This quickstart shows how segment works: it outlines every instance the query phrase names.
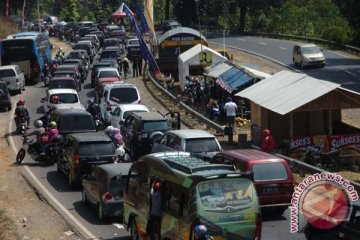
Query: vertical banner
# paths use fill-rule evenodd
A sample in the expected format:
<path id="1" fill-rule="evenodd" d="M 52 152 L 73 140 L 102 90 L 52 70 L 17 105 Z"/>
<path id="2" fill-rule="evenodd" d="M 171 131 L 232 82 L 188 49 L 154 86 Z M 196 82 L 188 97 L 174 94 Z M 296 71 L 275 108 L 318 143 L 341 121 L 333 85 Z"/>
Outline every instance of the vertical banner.
<path id="1" fill-rule="evenodd" d="M 145 0 L 145 5 L 144 14 L 148 25 L 152 33 L 155 35 L 154 23 L 153 14 L 153 0 Z"/>
<path id="2" fill-rule="evenodd" d="M 9 4 L 10 0 L 6 0 L 6 4 L 5 15 L 7 17 L 9 17 L 9 6 L 10 2 Z"/>
<path id="3" fill-rule="evenodd" d="M 132 26 L 135 30 L 135 31 L 140 43 L 140 48 L 144 58 L 148 63 L 151 71 L 157 76 L 160 74 L 160 70 L 156 62 L 147 45 L 145 41 L 141 32 L 138 27 L 135 19 L 132 14 L 131 10 L 129 9 L 127 5 L 124 4 L 124 6 L 123 10 L 126 14 Z"/>
<path id="4" fill-rule="evenodd" d="M 150 29 L 147 22 L 146 18 L 145 18 L 141 3 L 140 1 L 137 1 L 137 11 L 140 21 L 143 34 L 144 33 L 149 32 L 150 30 Z"/>

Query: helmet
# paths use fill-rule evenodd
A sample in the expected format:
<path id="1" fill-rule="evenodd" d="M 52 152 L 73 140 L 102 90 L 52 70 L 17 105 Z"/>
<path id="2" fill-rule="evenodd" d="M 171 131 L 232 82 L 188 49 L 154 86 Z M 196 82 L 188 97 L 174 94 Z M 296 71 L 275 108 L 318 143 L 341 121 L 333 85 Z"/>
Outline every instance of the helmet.
<path id="1" fill-rule="evenodd" d="M 55 121 L 51 121 L 49 124 L 50 127 L 52 128 L 56 128 L 57 127 L 57 123 Z"/>
<path id="2" fill-rule="evenodd" d="M 18 102 L 19 107 L 21 105 L 25 105 L 25 100 L 24 99 L 20 99 Z"/>
<path id="3" fill-rule="evenodd" d="M 114 127 L 112 126 L 108 126 L 104 131 L 105 134 L 109 136 L 112 136 L 113 135 L 113 131 Z"/>
<path id="4" fill-rule="evenodd" d="M 153 188 L 155 188 L 153 189 L 159 191 L 161 188 L 161 183 L 162 182 L 158 181 L 154 184 Z"/>
<path id="5" fill-rule="evenodd" d="M 125 154 L 125 150 L 121 145 L 120 147 L 116 149 L 115 154 L 118 156 L 123 157 Z"/>
<path id="6" fill-rule="evenodd" d="M 37 128 L 39 128 L 43 126 L 43 122 L 41 120 L 37 120 L 34 122 L 34 126 Z"/>
<path id="7" fill-rule="evenodd" d="M 62 51 L 64 49 L 61 47 L 60 46 L 59 51 Z"/>
<path id="8" fill-rule="evenodd" d="M 59 102 L 60 98 L 59 97 L 55 95 L 56 96 L 52 96 L 51 99 L 51 103 L 53 103 L 57 104 Z"/>
<path id="9" fill-rule="evenodd" d="M 92 99 L 88 99 L 88 105 L 90 105 L 94 103 L 94 100 Z"/>
<path id="10" fill-rule="evenodd" d="M 205 225 L 197 225 L 194 230 L 194 233 L 197 238 L 201 238 L 205 236 L 207 233 L 207 229 Z"/>
<path id="11" fill-rule="evenodd" d="M 54 137 L 52 141 L 56 143 L 60 143 L 63 142 L 64 138 L 63 136 L 59 134 L 60 135 L 57 135 Z"/>

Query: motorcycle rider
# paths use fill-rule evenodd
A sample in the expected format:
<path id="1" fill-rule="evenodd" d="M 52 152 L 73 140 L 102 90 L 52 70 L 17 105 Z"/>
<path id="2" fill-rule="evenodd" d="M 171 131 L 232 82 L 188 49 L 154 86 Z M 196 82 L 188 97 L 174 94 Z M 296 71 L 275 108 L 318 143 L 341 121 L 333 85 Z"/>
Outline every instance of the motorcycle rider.
<path id="1" fill-rule="evenodd" d="M 32 136 L 36 136 L 36 141 L 31 144 L 30 146 L 33 147 L 38 154 L 40 151 L 41 144 L 45 142 L 44 138 L 42 137 L 46 136 L 46 131 L 44 127 L 43 126 L 43 122 L 40 120 L 36 120 L 34 123 L 35 130 L 25 135 L 27 137 Z"/>
<path id="2" fill-rule="evenodd" d="M 113 128 L 112 140 L 115 146 L 117 147 L 124 146 L 123 136 L 121 135 L 120 130 L 119 128 Z"/>
<path id="3" fill-rule="evenodd" d="M 130 157 L 129 156 L 126 152 L 123 146 L 121 146 L 117 148 L 115 152 L 115 157 L 114 161 L 115 163 L 128 162 L 130 161 Z"/>
<path id="4" fill-rule="evenodd" d="M 44 83 L 44 85 L 47 85 L 51 77 L 51 71 L 49 66 L 46 62 L 44 65 L 44 68 L 42 74 L 43 79 Z"/>
<path id="5" fill-rule="evenodd" d="M 94 117 L 99 117 L 99 115 L 101 111 L 100 106 L 96 103 L 95 102 L 93 99 L 89 99 L 88 102 L 87 108 L 86 110 Z"/>
<path id="6" fill-rule="evenodd" d="M 64 59 L 65 54 L 62 48 L 59 48 L 58 52 L 56 54 L 56 58 L 57 58 L 62 62 Z"/>
<path id="7" fill-rule="evenodd" d="M 24 99 L 20 99 L 17 103 L 17 106 L 15 110 L 15 118 L 14 118 L 16 126 L 16 129 L 18 129 L 20 124 L 20 119 L 24 118 L 27 122 L 27 126 L 29 126 L 30 122 L 30 117 L 29 112 L 26 106 L 25 105 L 25 101 Z"/>
<path id="8" fill-rule="evenodd" d="M 205 225 L 200 225 L 202 224 L 195 226 L 194 231 L 193 229 L 194 235 L 194 240 L 213 240 L 213 236 L 212 238 L 211 236 L 207 234 L 207 229 Z"/>
<path id="9" fill-rule="evenodd" d="M 49 127 L 47 131 L 48 137 L 48 141 L 51 142 L 58 134 L 59 136 L 59 133 L 57 127 L 57 123 L 55 121 L 51 121 L 49 124 L 50 129 Z"/>

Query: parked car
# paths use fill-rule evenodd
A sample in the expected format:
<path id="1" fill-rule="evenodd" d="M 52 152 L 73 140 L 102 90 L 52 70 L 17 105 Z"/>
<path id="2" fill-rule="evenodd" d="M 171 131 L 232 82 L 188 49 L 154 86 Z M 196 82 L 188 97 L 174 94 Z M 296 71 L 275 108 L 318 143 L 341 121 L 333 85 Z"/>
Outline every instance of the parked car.
<path id="1" fill-rule="evenodd" d="M 79 85 L 78 84 L 73 78 L 69 77 L 54 77 L 56 78 L 51 78 L 51 79 L 48 84 L 48 89 L 66 88 L 73 89 L 77 91 L 79 91 L 81 90 Z"/>
<path id="2" fill-rule="evenodd" d="M 103 89 L 102 98 L 98 98 L 99 102 L 103 119 L 105 122 L 110 123 L 110 112 L 114 110 L 115 107 L 119 104 L 140 104 L 141 100 L 139 92 L 136 86 L 132 84 L 124 83 L 114 83 L 110 84 L 106 84 Z"/>
<path id="3" fill-rule="evenodd" d="M 0 108 L 5 109 L 3 110 L 8 111 L 12 109 L 11 98 L 10 94 L 7 88 L 7 84 L 3 81 L 0 81 Z"/>
<path id="4" fill-rule="evenodd" d="M 120 125 L 124 123 L 125 119 L 133 112 L 149 112 L 149 110 L 145 105 L 137 104 L 120 104 L 115 108 L 113 112 L 111 112 L 110 125 L 111 125 L 117 128 L 120 128 Z"/>
<path id="5" fill-rule="evenodd" d="M 8 90 L 12 92 L 16 92 L 20 94 L 22 90 L 25 90 L 25 77 L 23 73 L 17 65 L 8 65 L 4 66 L 0 66 L 0 81 L 4 81 L 7 85 Z"/>
<path id="6" fill-rule="evenodd" d="M 57 171 L 62 172 L 66 174 L 68 178 L 68 185 L 72 187 L 81 183 L 82 176 L 85 174 L 89 174 L 92 168 L 98 165 L 114 162 L 114 155 L 116 149 L 112 141 L 106 134 L 98 132 L 93 133 L 81 133 L 69 134 L 65 137 L 63 145 L 63 149 L 64 153 L 62 159 L 58 160 L 57 165 Z"/>
<path id="7" fill-rule="evenodd" d="M 134 160 L 143 155 L 151 152 L 152 143 L 162 136 L 162 133 L 172 129 L 166 117 L 158 112 L 132 112 L 125 120 L 124 124 L 122 124 L 120 129 L 125 143 L 125 149 L 130 153 L 130 157 Z"/>
<path id="8" fill-rule="evenodd" d="M 214 163 L 230 164 L 235 166 L 239 171 L 252 171 L 254 174 L 254 183 L 257 190 L 260 202 L 262 208 L 270 208 L 280 214 L 281 214 L 290 206 L 295 182 L 289 166 L 285 160 L 274 155 L 253 149 L 239 149 L 233 150 L 223 151 L 215 155 L 211 161 Z"/>
<path id="9" fill-rule="evenodd" d="M 96 132 L 97 130 L 95 122 L 91 114 L 85 110 L 79 109 L 60 108 L 56 109 L 52 112 L 50 121 L 56 121 L 59 134 L 65 136 L 71 133 L 88 132 Z"/>
<path id="10" fill-rule="evenodd" d="M 93 168 L 89 174 L 84 176 L 82 183 L 82 201 L 90 205 L 96 209 L 99 217 L 100 221 L 104 221 L 111 217 L 115 217 L 122 221 L 123 213 L 123 193 L 125 189 L 126 182 L 129 170 L 132 163 L 111 163 L 107 164 L 99 165 Z"/>
<path id="11" fill-rule="evenodd" d="M 359 239 L 360 233 L 360 200 L 353 202 L 350 208 L 349 218 L 347 219 L 339 225 L 334 228 L 330 229 L 321 230 L 314 227 L 310 225 L 307 225 L 304 230 L 305 236 L 307 240 L 344 240 L 342 239 L 351 240 L 355 240 Z"/>
<path id="12" fill-rule="evenodd" d="M 50 89 L 46 91 L 46 96 L 40 100 L 45 104 L 44 109 L 46 110 L 50 108 L 57 108 L 60 106 L 63 108 L 85 109 L 83 105 L 81 104 L 79 95 L 78 95 L 77 91 L 73 89 L 63 88 L 59 88 L 55 89 Z M 53 102 L 53 96 L 58 96 L 59 98 L 59 103 L 57 103 Z"/>
<path id="13" fill-rule="evenodd" d="M 181 151 L 189 152 L 193 155 L 203 159 L 208 160 L 212 159 L 216 153 L 220 152 L 222 149 L 220 144 L 214 135 L 206 131 L 197 129 L 183 129 L 179 130 L 173 130 L 165 132 L 162 137 L 155 142 L 152 146 L 151 152 L 154 153 L 158 152 Z"/>
<path id="14" fill-rule="evenodd" d="M 131 239 L 136 239 L 141 234 L 146 232 L 151 207 L 150 194 L 152 187 L 160 184 L 160 194 L 165 203 L 161 209 L 161 239 L 192 239 L 194 227 L 200 223 L 206 225 L 209 234 L 216 239 L 238 240 L 243 239 L 261 239 L 261 217 L 258 198 L 250 173 L 237 173 L 232 166 L 220 164 L 212 164 L 183 152 L 172 152 L 170 153 L 157 153 L 145 155 L 131 166 L 127 183 L 124 193 L 124 225 L 131 235 Z"/>
<path id="15" fill-rule="evenodd" d="M 323 54 L 323 50 L 314 44 L 295 44 L 293 48 L 292 55 L 292 59 L 294 66 L 298 65 L 302 68 L 309 66 L 317 65 L 321 67 L 321 68 L 325 66 L 325 58 Z"/>

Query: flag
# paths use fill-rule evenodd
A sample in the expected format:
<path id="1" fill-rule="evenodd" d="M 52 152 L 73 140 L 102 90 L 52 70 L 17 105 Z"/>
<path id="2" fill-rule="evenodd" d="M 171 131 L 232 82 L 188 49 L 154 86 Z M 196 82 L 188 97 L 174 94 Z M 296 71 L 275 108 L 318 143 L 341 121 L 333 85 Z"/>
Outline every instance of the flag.
<path id="1" fill-rule="evenodd" d="M 145 0 L 145 4 L 144 13 L 147 23 L 152 33 L 155 35 L 154 23 L 153 18 L 153 0 Z"/>
<path id="2" fill-rule="evenodd" d="M 126 6 L 125 4 L 123 9 L 127 16 L 130 22 L 130 23 L 135 31 L 140 43 L 140 48 L 143 55 L 144 59 L 148 62 L 151 73 L 152 71 L 157 77 L 160 73 L 160 70 L 156 62 L 147 45 L 139 28 L 133 15 L 132 14 L 131 10 Z"/>
<path id="3" fill-rule="evenodd" d="M 145 18 L 141 3 L 139 2 L 141 1 L 137 1 L 137 12 L 140 19 L 141 26 L 142 30 L 142 32 L 149 32 L 150 30 L 150 29 L 147 22 L 146 18 Z"/>

